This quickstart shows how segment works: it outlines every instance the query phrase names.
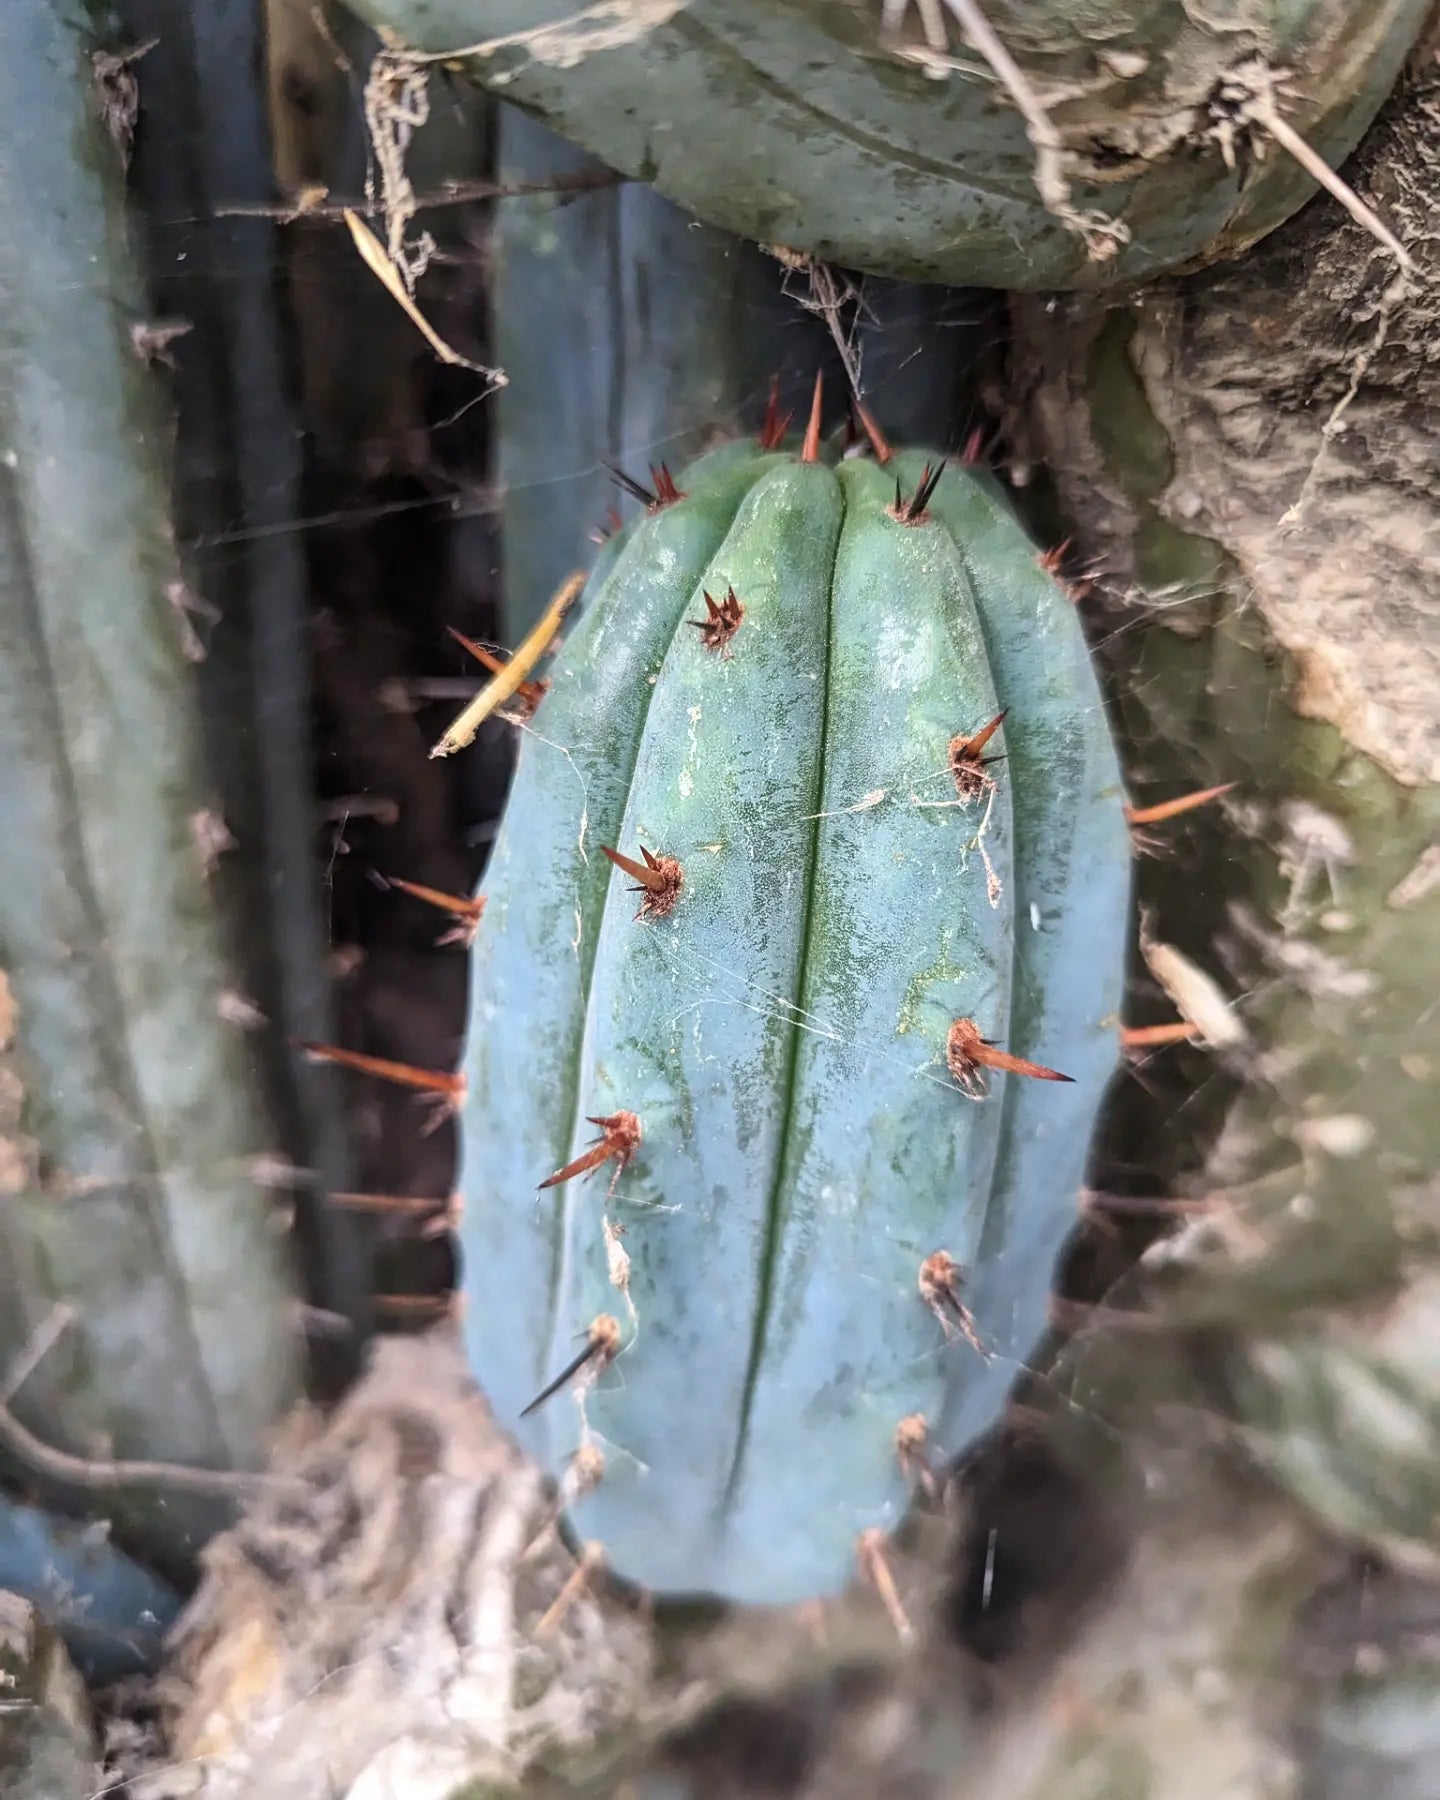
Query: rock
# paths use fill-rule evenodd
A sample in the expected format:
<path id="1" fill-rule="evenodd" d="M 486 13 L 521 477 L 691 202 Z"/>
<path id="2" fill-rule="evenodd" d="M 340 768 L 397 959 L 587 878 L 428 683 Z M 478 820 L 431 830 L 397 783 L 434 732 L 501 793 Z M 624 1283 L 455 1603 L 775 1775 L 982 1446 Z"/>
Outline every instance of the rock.
<path id="1" fill-rule="evenodd" d="M 8 1800 L 86 1800 L 101 1787 L 94 1738 L 84 1689 L 59 1637 L 28 1602 L 7 1591 L 0 1591 L 0 1790 Z"/>

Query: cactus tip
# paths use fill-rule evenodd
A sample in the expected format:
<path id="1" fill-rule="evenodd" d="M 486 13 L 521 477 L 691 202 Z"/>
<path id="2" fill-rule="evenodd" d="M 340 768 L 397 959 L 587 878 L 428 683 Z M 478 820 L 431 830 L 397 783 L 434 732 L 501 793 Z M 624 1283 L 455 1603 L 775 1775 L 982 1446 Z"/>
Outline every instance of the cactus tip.
<path id="1" fill-rule="evenodd" d="M 756 441 L 761 451 L 775 451 L 780 448 L 793 417 L 793 412 L 780 413 L 780 381 L 778 375 L 772 375 L 764 419 Z"/>
<path id="2" fill-rule="evenodd" d="M 538 1191 L 543 1191 L 579 1176 L 587 1174 L 612 1158 L 616 1166 L 611 1181 L 611 1191 L 641 1143 L 643 1134 L 640 1118 L 632 1111 L 622 1109 L 611 1115 L 587 1116 L 587 1122 L 599 1126 L 602 1135 L 587 1150 L 538 1184 Z"/>
<path id="3" fill-rule="evenodd" d="M 521 1418 L 528 1416 L 578 1374 L 585 1374 L 591 1381 L 606 1368 L 618 1353 L 621 1337 L 618 1321 L 610 1314 L 600 1314 L 587 1327 L 585 1346 L 558 1375 L 519 1413 Z"/>
<path id="4" fill-rule="evenodd" d="M 432 1097 L 440 1103 L 439 1118 L 456 1111 L 466 1096 L 466 1079 L 463 1074 L 422 1068 L 400 1061 L 374 1056 L 308 1040 L 291 1040 L 295 1047 L 304 1051 L 311 1059 L 333 1063 L 418 1092 L 423 1096 Z"/>
<path id="5" fill-rule="evenodd" d="M 457 944 L 467 947 L 473 943 L 486 907 L 486 896 L 480 895 L 469 898 L 454 895 L 395 876 L 384 875 L 379 877 L 386 886 L 395 888 L 425 904 L 447 913 L 456 921 L 453 928 L 443 933 L 437 941 L 438 946 Z"/>
<path id="6" fill-rule="evenodd" d="M 969 735 L 959 734 L 950 741 L 947 752 L 949 767 L 958 795 L 962 801 L 969 801 L 983 795 L 994 786 L 994 779 L 987 772 L 988 766 L 1005 758 L 1003 752 L 986 757 L 982 753 L 1007 716 L 1009 708 L 1004 708 L 979 731 Z"/>
<path id="7" fill-rule="evenodd" d="M 666 464 L 651 465 L 650 472 L 654 489 L 648 488 L 616 466 L 607 462 L 603 465 L 617 484 L 647 507 L 648 512 L 656 512 L 685 498 L 684 492 L 678 488 Z"/>
<path id="8" fill-rule="evenodd" d="M 401 1293 L 377 1293 L 372 1296 L 372 1303 L 379 1313 L 397 1320 L 408 1320 L 429 1325 L 456 1316 L 460 1308 L 460 1298 L 454 1291 L 443 1294 Z"/>
<path id="9" fill-rule="evenodd" d="M 820 442 L 823 394 L 823 372 L 816 372 L 811 408 L 800 459 L 806 463 L 818 463 L 820 456 Z"/>
<path id="10" fill-rule="evenodd" d="M 605 461 L 604 466 L 615 483 L 648 508 L 653 508 L 656 503 L 656 495 L 624 471 L 612 464 Z"/>
<path id="11" fill-rule="evenodd" d="M 883 466 L 892 459 L 894 452 L 870 410 L 857 395 L 852 400 L 853 409 L 865 433 L 877 462 Z"/>
<path id="12" fill-rule="evenodd" d="M 946 1051 L 947 1066 L 962 1092 L 972 1099 L 982 1099 L 987 1091 L 985 1070 L 996 1070 L 1051 1082 L 1072 1083 L 1072 1078 L 1042 1065 L 1013 1056 L 997 1047 L 994 1041 L 983 1037 L 974 1019 L 962 1018 L 953 1022 L 947 1038 Z"/>
<path id="13" fill-rule="evenodd" d="M 919 1296 L 940 1325 L 946 1342 L 962 1336 L 983 1359 L 989 1359 L 981 1341 L 972 1315 L 961 1299 L 964 1282 L 964 1267 L 947 1251 L 942 1249 L 931 1253 L 921 1263 L 917 1280 Z"/>
<path id="14" fill-rule="evenodd" d="M 1181 815 L 1204 805 L 1232 791 L 1238 784 L 1233 781 L 1192 792 L 1148 807 L 1126 806 L 1126 820 L 1132 826 L 1140 826 L 1162 822 Z"/>
<path id="15" fill-rule="evenodd" d="M 904 500 L 898 480 L 896 485 L 895 502 L 889 510 L 892 517 L 902 524 L 911 525 L 923 523 L 928 517 L 928 506 L 947 466 L 947 459 L 941 459 L 936 465 L 926 464 L 914 492 L 908 500 Z"/>
<path id="16" fill-rule="evenodd" d="M 727 661 L 732 654 L 731 643 L 743 620 L 745 610 L 735 593 L 733 586 L 728 586 L 725 598 L 717 603 L 708 591 L 701 591 L 707 609 L 705 617 L 685 621 L 692 627 L 700 631 L 702 647 L 718 652 Z"/>
<path id="17" fill-rule="evenodd" d="M 642 893 L 642 901 L 635 918 L 658 919 L 668 917 L 675 907 L 684 882 L 683 869 L 676 858 L 664 855 L 657 856 L 643 845 L 641 851 L 642 861 L 637 861 L 608 846 L 601 846 L 602 852 L 613 865 L 634 878 L 638 885 L 630 891 Z"/>
<path id="18" fill-rule="evenodd" d="M 430 1221 L 436 1217 L 447 1218 L 450 1208 L 450 1202 L 426 1196 L 395 1195 L 371 1192 L 329 1190 L 325 1196 L 326 1203 L 340 1209 L 405 1217 L 418 1217 Z"/>
<path id="19" fill-rule="evenodd" d="M 928 1496 L 933 1496 L 935 1485 L 934 1471 L 930 1463 L 928 1423 L 923 1414 L 917 1412 L 904 1416 L 896 1426 L 893 1436 L 893 1443 L 898 1464 L 905 1480 Z"/>
<path id="20" fill-rule="evenodd" d="M 662 507 L 677 503 L 686 497 L 683 491 L 678 488 L 666 464 L 662 462 L 658 466 L 652 465 L 651 473 L 655 486 L 655 498 L 654 510 L 658 510 Z"/>
<path id="21" fill-rule="evenodd" d="M 1196 1040 L 1201 1036 L 1200 1029 L 1188 1020 L 1181 1020 L 1140 1027 L 1120 1027 L 1119 1034 L 1122 1049 L 1129 1052 L 1150 1047 L 1161 1047 L 1176 1043 Z"/>

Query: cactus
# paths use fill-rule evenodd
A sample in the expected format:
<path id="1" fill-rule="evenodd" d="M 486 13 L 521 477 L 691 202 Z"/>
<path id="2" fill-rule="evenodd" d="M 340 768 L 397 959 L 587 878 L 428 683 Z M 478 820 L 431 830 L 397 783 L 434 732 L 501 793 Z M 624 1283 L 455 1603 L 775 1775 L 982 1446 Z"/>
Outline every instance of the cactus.
<path id="1" fill-rule="evenodd" d="M 1012 368 L 1024 456 L 1049 468 L 1070 530 L 1108 579 L 1108 647 L 1124 740 L 1153 783 L 1239 781 L 1237 794 L 1197 822 L 1183 866 L 1155 860 L 1140 894 L 1168 941 L 1223 984 L 1245 1036 L 1219 1059 L 1185 1050 L 1129 1139 L 1151 1177 L 1179 1177 L 1190 1204 L 1205 1208 L 1110 1301 L 1115 1331 L 1092 1330 L 1072 1351 L 1047 1434 L 1075 1457 L 1133 1555 L 1134 1577 L 1109 1581 L 1087 1637 L 1067 1647 L 1063 1707 L 1031 1706 L 1013 1728 L 1038 1774 L 1004 1793 L 1234 1791 L 1411 1797 L 1439 1790 L 1434 1731 L 1440 1376 L 1436 1347 L 1440 1134 L 1428 1096 L 1439 1056 L 1440 774 L 1434 699 L 1437 499 L 1408 472 L 1429 462 L 1439 395 L 1433 312 L 1436 70 L 1433 40 L 1351 171 L 1362 195 L 1406 195 L 1391 211 L 1419 270 L 1401 292 L 1360 227 L 1316 206 L 1231 269 L 1157 290 L 1109 311 L 1015 303 Z M 1174 1562 L 1178 1545 L 1206 1588 L 1192 1606 Z M 1117 1477 L 1117 1445 L 1137 1479 L 1128 1500 Z M 1149 1313 L 1143 1358 L 1132 1329 L 1137 1303 Z M 1288 327 L 1279 343 L 1271 333 L 1282 283 Z M 1381 335 L 1357 339 L 1354 321 L 1370 317 Z"/>
<path id="2" fill-rule="evenodd" d="M 778 371 L 787 397 L 797 397 L 825 344 L 820 321 L 804 319 L 780 292 L 773 262 L 751 245 L 700 226 L 648 187 L 623 182 L 587 192 L 571 188 L 507 199 L 497 213 L 494 297 L 497 355 L 510 381 L 495 399 L 503 518 L 507 634 L 517 641 L 533 626 L 536 609 L 575 563 L 614 496 L 606 465 L 687 460 L 736 423 L 730 408 L 747 404 L 758 411 L 770 375 Z M 498 168 L 503 183 L 604 178 L 606 172 L 514 107 L 499 107 Z"/>
<path id="3" fill-rule="evenodd" d="M 1271 118 L 1334 164 L 1354 147 L 1394 80 L 1427 12 L 1426 0 L 1313 0 L 1216 9 L 1169 0 L 1100 0 L 1079 9 L 1067 0 L 950 0 L 921 9 L 891 0 L 710 0 L 578 9 L 565 0 L 353 0 L 358 11 L 410 47 L 389 54 L 415 69 L 414 52 L 464 69 L 622 171 L 645 179 L 713 225 L 868 270 L 907 277 L 1029 290 L 1122 283 L 1198 259 L 1232 255 L 1283 221 L 1315 192 L 1315 182 L 1289 154 L 1276 154 Z"/>
<path id="4" fill-rule="evenodd" d="M 157 1458 L 224 1468 L 256 1465 L 271 1426 L 295 1394 L 298 1372 L 288 1278 L 251 1160 L 272 1149 L 242 1032 L 224 1017 L 229 975 L 203 861 L 215 850 L 219 822 L 208 806 L 193 672 L 182 651 L 181 582 L 169 529 L 165 426 L 131 332 L 146 316 L 124 234 L 121 162 L 102 125 L 89 32 L 60 4 L 31 4 L 13 13 L 0 84 L 0 625 L 6 649 L 0 672 L 0 835 L 8 849 L 0 879 L 0 1091 L 6 1146 L 0 1204 L 0 1368 L 49 1327 L 53 1345 L 13 1387 L 12 1408 L 50 1446 L 79 1455 Z M 175 1570 L 222 1514 L 162 1485 L 114 1495 L 116 1533 Z M 25 1481 L 64 1498 L 66 1482 L 24 1463 Z"/>
<path id="5" fill-rule="evenodd" d="M 39 1618 L 60 1633 L 79 1669 L 90 1681 L 107 1682 L 157 1666 L 163 1636 L 180 1611 L 175 1592 L 107 1541 L 103 1528 L 57 1520 L 39 1508 L 15 1504 L 0 1494 L 0 1590 L 26 1589 Z"/>
<path id="6" fill-rule="evenodd" d="M 498 105 L 498 172 L 503 185 L 555 181 L 556 191 L 512 196 L 496 213 L 494 303 L 497 354 L 510 382 L 495 398 L 503 524 L 504 632 L 516 642 L 530 630 L 546 598 L 581 556 L 615 496 L 608 466 L 684 461 L 759 412 L 774 381 L 782 411 L 802 408 L 816 365 L 840 371 L 831 338 L 820 318 L 801 309 L 784 290 L 775 261 L 751 244 L 697 224 L 651 188 L 625 181 L 577 191 L 576 180 L 605 181 L 605 170 L 516 108 Z M 954 401 L 981 343 L 971 296 L 868 280 L 845 330 L 867 394 L 882 395 L 888 425 L 905 437 L 925 442 L 949 432 Z M 926 354 L 913 354 L 923 334 Z"/>
<path id="7" fill-rule="evenodd" d="M 1128 910 L 1129 851 L 1114 753 L 1074 608 L 985 476 L 878 446 L 884 460 L 819 461 L 818 407 L 803 452 L 734 443 L 657 482 L 642 518 L 613 540 L 582 622 L 557 663 L 535 737 L 526 737 L 476 944 L 462 1120 L 466 1326 L 471 1362 L 500 1416 L 562 1480 L 580 1534 L 601 1540 L 618 1571 L 655 1589 L 780 1602 L 843 1586 L 863 1533 L 898 1522 L 909 1481 L 985 1432 L 1043 1325 L 1053 1257 L 1073 1219 L 1092 1118 L 1113 1068 Z"/>

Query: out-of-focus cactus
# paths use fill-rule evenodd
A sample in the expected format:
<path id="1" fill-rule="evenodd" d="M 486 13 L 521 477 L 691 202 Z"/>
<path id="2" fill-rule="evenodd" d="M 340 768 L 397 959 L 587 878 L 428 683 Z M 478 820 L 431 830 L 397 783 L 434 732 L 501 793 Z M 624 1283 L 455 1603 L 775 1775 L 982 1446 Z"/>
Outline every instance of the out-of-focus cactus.
<path id="1" fill-rule="evenodd" d="M 286 302 L 296 290 L 328 300 L 333 344 L 335 303 L 305 269 L 286 289 L 286 260 L 301 253 L 283 224 L 265 216 L 284 158 L 272 158 L 262 71 L 280 22 L 261 4 L 219 8 L 205 0 L 118 0 L 120 44 L 149 46 L 132 70 L 140 101 L 129 158 L 130 219 L 148 302 L 162 330 L 184 325 L 156 376 L 174 402 L 173 513 L 184 575 L 206 603 L 191 621 L 203 749 L 235 851 L 219 859 L 212 882 L 236 979 L 267 1022 L 250 1033 L 255 1076 L 274 1120 L 274 1143 L 307 1177 L 295 1194 L 296 1253 L 310 1298 L 365 1327 L 368 1297 L 352 1220 L 323 1203 L 323 1189 L 354 1186 L 337 1083 L 290 1051 L 286 1038 L 328 1038 L 334 1029 L 321 890 L 316 882 L 311 678 L 312 534 L 304 530 L 306 457 L 317 436 L 296 402 L 305 348 Z M 304 109 L 311 132 L 320 137 L 333 113 L 285 68 L 271 76 L 282 122 Z M 322 1346 L 327 1363 L 357 1360 L 359 1339 L 330 1335 Z M 350 348 L 351 392 L 361 386 Z"/>
<path id="2" fill-rule="evenodd" d="M 625 172 L 643 178 L 714 225 L 869 270 L 918 279 L 1025 289 L 1105 285 L 1239 250 L 1284 220 L 1315 192 L 1314 181 L 1257 120 L 1273 111 L 1332 163 L 1344 159 L 1384 99 L 1427 11 L 1426 0 L 1269 0 L 1241 8 L 1156 0 L 954 0 L 915 7 L 898 0 L 664 0 L 578 9 L 568 0 L 353 0 L 359 12 L 432 61 L 458 66 Z"/>
<path id="3" fill-rule="evenodd" d="M 15 1504 L 0 1493 L 0 1590 L 25 1590 L 40 1619 L 62 1636 L 78 1668 L 88 1680 L 104 1683 L 156 1666 L 163 1638 L 180 1609 L 177 1594 L 109 1542 L 106 1523 L 59 1520 L 38 1507 Z"/>
<path id="4" fill-rule="evenodd" d="M 1434 271 L 1434 56 L 1421 62 L 1352 170 L 1358 186 L 1398 195 L 1392 216 L 1420 267 L 1404 281 L 1359 228 L 1317 207 L 1230 269 L 1143 297 L 1104 315 L 1076 304 L 1016 307 L 1013 352 L 1023 449 L 1055 473 L 1059 499 L 1110 596 L 1108 657 L 1129 757 L 1149 786 L 1237 781 L 1237 790 L 1194 823 L 1181 857 L 1146 864 L 1152 968 L 1203 1004 L 1195 969 L 1216 981 L 1230 1020 L 1226 1046 L 1145 1074 L 1158 1095 L 1127 1147 L 1208 1208 L 1148 1256 L 1127 1299 L 1149 1303 L 1144 1358 L 1133 1325 L 1094 1331 L 1076 1351 L 1051 1428 L 1112 1495 L 1117 1466 L 1144 1472 L 1149 1488 L 1116 1508 L 1137 1564 L 1067 1671 L 1069 1720 L 1032 1795 L 1097 1790 L 1123 1768 L 1134 1793 L 1178 1792 L 1169 1743 L 1243 1750 L 1242 1791 L 1410 1797 L 1436 1790 L 1433 1629 L 1440 1614 L 1440 1358 L 1436 1358 L 1440 1135 L 1432 1098 L 1440 1054 L 1440 748 L 1435 713 L 1437 508 L 1429 470 L 1440 401 L 1428 291 Z M 1208 1571 L 1193 1631 L 1158 1615 L 1177 1542 Z M 1186 1691 L 1198 1666 L 1214 1670 L 1215 1702 Z"/>
<path id="5" fill-rule="evenodd" d="M 97 56 L 94 36 L 60 0 L 12 10 L 0 82 L 0 725 L 0 838 L 0 969 L 3 973 L 3 1185 L 0 1189 L 0 1356 L 8 1367 L 41 1332 L 55 1339 L 9 1401 L 36 1435 L 75 1455 L 159 1458 L 222 1469 L 253 1467 L 298 1382 L 289 1276 L 255 1164 L 271 1147 L 235 1006 L 206 866 L 223 844 L 223 823 L 208 801 L 193 671 L 182 652 L 182 587 L 169 525 L 168 432 L 142 356 L 145 310 L 126 240 L 121 159 L 106 133 L 127 131 L 125 71 Z M 184 1561 L 216 1514 L 160 1484 L 105 1495 L 120 1536 L 171 1566 Z M 45 1493 L 65 1490 L 60 1478 L 6 1456 L 10 1472 Z"/>

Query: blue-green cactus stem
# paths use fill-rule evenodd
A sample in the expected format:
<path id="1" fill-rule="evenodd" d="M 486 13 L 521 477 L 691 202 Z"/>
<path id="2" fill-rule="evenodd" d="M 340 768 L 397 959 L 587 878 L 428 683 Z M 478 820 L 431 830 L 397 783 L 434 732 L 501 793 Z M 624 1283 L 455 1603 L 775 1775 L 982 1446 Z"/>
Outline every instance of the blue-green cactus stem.
<path id="1" fill-rule="evenodd" d="M 576 1530 L 603 1543 L 617 1571 L 656 1590 L 775 1602 L 836 1591 L 850 1576 L 860 1533 L 899 1522 L 908 1494 L 895 1428 L 921 1414 L 933 1453 L 958 1452 L 996 1420 L 1017 1368 L 1042 1333 L 1051 1269 L 1073 1215 L 1092 1121 L 1113 1067 L 1128 908 L 1129 846 L 1105 714 L 1073 607 L 991 485 L 966 470 L 945 470 L 927 499 L 921 459 L 822 461 L 731 445 L 680 474 L 681 497 L 634 524 L 553 672 L 487 878 L 488 910 L 476 947 L 464 1138 L 466 1328 L 475 1372 L 506 1421 L 560 1475 L 582 1448 L 604 1473 L 573 1509 Z M 955 1021 L 1066 1080 L 1031 1081 L 945 1058 Z M 958 784 L 952 749 L 1005 714 L 985 754 Z M 573 1362 L 571 1391 L 531 1404 Z M 921 1281 L 936 1253 L 952 1277 Z"/>

